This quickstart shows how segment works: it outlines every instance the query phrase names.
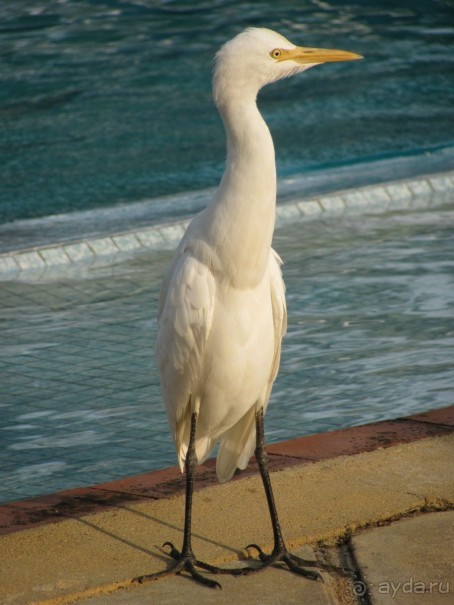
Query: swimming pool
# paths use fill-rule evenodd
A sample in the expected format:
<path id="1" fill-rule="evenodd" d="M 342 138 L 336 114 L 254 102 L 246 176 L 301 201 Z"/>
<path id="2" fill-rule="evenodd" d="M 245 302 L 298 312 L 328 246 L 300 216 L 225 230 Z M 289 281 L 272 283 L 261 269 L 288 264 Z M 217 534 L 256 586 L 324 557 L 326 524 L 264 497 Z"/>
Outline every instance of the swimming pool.
<path id="1" fill-rule="evenodd" d="M 442 206 L 365 216 L 347 212 L 276 229 L 275 246 L 283 258 L 290 326 L 284 342 L 281 367 L 265 420 L 268 443 L 318 432 L 406 415 L 452 404 L 454 377 L 452 370 L 453 321 L 454 207 L 452 200 Z M 114 264 L 108 256 L 100 264 L 88 265 L 80 272 L 30 273 L 22 280 L 3 281 L 0 290 L 0 319 L 5 327 L 0 334 L 0 367 L 3 396 L 1 403 L 0 500 L 4 502 L 78 486 L 89 485 L 176 464 L 176 458 L 163 408 L 154 361 L 155 319 L 158 291 L 163 271 L 172 253 L 168 250 L 151 250 Z"/>
<path id="2" fill-rule="evenodd" d="M 84 238 L 103 237 L 105 244 L 111 234 L 185 217 L 204 205 L 222 173 L 225 153 L 222 126 L 210 99 L 212 55 L 223 42 L 248 25 L 272 27 L 302 44 L 345 48 L 367 56 L 356 66 L 329 65 L 264 90 L 259 101 L 276 143 L 281 200 L 453 169 L 452 5 L 439 0 L 395 4 L 315 0 L 272 2 L 107 0 L 101 2 L 14 0 L 0 5 L 0 253 L 64 242 L 84 242 Z M 78 270 L 71 266 L 42 272 L 43 258 L 59 258 L 53 251 L 30 254 L 40 262 L 20 276 L 0 276 L 0 367 L 2 391 L 0 406 L 0 501 L 4 502 L 113 479 L 175 464 L 175 456 L 160 395 L 154 361 L 155 315 L 158 289 L 170 250 L 139 251 L 123 260 L 107 256 Z M 276 230 L 276 247 L 286 262 L 284 273 L 288 289 L 289 331 L 284 345 L 281 369 L 266 418 L 268 442 L 412 413 L 451 404 L 453 384 L 449 351 L 452 341 L 453 203 L 438 208 L 430 202 L 423 207 L 371 216 L 343 214 Z"/>
<path id="3" fill-rule="evenodd" d="M 441 0 L 398 1 L 300 0 L 237 2 L 230 0 L 104 0 L 93 2 L 86 0 L 9 0 L 0 4 L 0 223 L 66 212 L 108 207 L 216 186 L 222 174 L 225 156 L 223 127 L 210 98 L 212 57 L 220 45 L 248 25 L 271 27 L 305 45 L 348 49 L 363 54 L 366 59 L 354 65 L 334 64 L 318 67 L 297 78 L 269 86 L 260 94 L 260 107 L 275 139 L 279 179 L 382 158 L 423 157 L 428 161 L 444 150 L 434 171 L 447 170 L 446 161 L 453 163 L 454 75 L 452 45 L 454 9 L 452 3 Z M 175 213 L 174 206 L 156 208 L 164 220 Z"/>

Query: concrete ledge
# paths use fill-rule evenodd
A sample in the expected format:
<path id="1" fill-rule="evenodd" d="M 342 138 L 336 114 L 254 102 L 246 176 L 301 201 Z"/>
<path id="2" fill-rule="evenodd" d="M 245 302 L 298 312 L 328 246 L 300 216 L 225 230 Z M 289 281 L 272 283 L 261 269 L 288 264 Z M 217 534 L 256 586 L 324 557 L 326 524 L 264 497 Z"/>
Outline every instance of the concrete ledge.
<path id="1" fill-rule="evenodd" d="M 76 518 L 135 503 L 165 499 L 184 494 L 185 480 L 178 467 L 172 467 L 86 488 L 67 490 L 46 496 L 15 502 L 0 506 L 0 535 Z M 446 435 L 454 431 L 454 406 L 404 418 L 381 422 L 304 437 L 267 446 L 271 471 L 278 471 L 293 467 L 331 459 L 340 456 L 349 456 L 416 441 L 426 438 Z M 198 469 L 195 489 L 218 485 L 215 470 L 215 461 L 210 459 Z M 247 469 L 235 475 L 234 481 L 257 475 L 259 470 L 253 458 Z"/>

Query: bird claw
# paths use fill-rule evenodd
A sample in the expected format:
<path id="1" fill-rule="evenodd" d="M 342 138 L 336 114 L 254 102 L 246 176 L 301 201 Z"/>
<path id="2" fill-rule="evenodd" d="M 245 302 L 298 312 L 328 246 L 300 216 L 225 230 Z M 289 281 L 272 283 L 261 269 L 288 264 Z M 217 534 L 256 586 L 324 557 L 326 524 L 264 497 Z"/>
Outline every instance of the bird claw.
<path id="1" fill-rule="evenodd" d="M 300 565 L 297 560 L 298 558 L 291 554 L 289 552 L 281 558 L 286 563 L 290 570 L 311 580 L 324 582 L 323 578 L 320 573 L 306 569 Z"/>
<path id="2" fill-rule="evenodd" d="M 314 581 L 323 581 L 322 577 L 318 572 L 304 569 L 305 566 L 313 567 L 317 566 L 323 568 L 329 566 L 320 565 L 316 562 L 303 560 L 296 556 L 289 553 L 285 547 L 275 548 L 271 554 L 266 554 L 261 547 L 256 544 L 250 544 L 246 547 L 246 551 L 253 547 L 258 552 L 258 556 L 263 565 L 257 568 L 250 568 L 250 573 L 260 571 L 280 561 L 284 562 L 291 571 Z"/>
<path id="3" fill-rule="evenodd" d="M 261 547 L 254 543 L 253 543 L 246 546 L 246 550 L 250 550 L 248 549 L 253 548 L 258 552 L 259 559 L 263 562 L 266 562 L 270 556 L 265 553 Z"/>
<path id="4" fill-rule="evenodd" d="M 197 566 L 217 574 L 217 568 L 197 560 L 195 558 L 191 551 L 184 553 L 180 552 L 171 542 L 165 542 L 162 547 L 170 546 L 170 556 L 178 562 L 172 567 L 157 573 L 140 576 L 133 579 L 132 582 L 141 584 L 145 582 L 157 579 L 173 574 L 179 574 L 183 571 L 188 572 L 194 580 L 208 587 L 223 589 L 219 583 L 204 576 L 196 570 Z"/>
<path id="5" fill-rule="evenodd" d="M 182 558 L 180 553 L 171 542 L 167 541 L 162 545 L 162 549 L 163 548 L 169 545 L 170 549 L 169 555 L 174 559 L 178 561 Z"/>

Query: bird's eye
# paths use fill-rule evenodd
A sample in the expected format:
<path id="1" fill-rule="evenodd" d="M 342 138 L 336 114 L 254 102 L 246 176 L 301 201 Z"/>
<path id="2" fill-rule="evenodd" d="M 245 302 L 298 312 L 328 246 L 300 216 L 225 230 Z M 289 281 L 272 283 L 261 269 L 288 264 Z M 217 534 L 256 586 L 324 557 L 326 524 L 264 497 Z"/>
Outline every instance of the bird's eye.
<path id="1" fill-rule="evenodd" d="M 274 59 L 278 59 L 281 55 L 282 54 L 280 49 L 274 49 L 270 54 Z"/>

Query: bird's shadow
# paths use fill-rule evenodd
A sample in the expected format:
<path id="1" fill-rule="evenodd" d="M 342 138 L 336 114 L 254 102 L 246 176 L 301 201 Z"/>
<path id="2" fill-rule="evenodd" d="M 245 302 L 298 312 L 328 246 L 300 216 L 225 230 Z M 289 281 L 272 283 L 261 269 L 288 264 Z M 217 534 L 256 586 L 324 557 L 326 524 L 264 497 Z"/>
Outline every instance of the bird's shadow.
<path id="1" fill-rule="evenodd" d="M 78 517 L 67 514 L 67 517 L 108 537 L 146 555 L 157 558 L 166 563 L 172 561 L 168 553 L 163 547 L 163 545 L 153 545 L 155 550 L 151 550 L 131 541 L 112 531 L 106 529 L 100 525 L 86 517 Z M 164 519 L 154 516 L 124 505 L 117 505 L 115 510 L 122 510 L 128 513 L 161 525 L 179 533 L 183 536 L 183 528 L 170 523 Z M 218 547 L 221 547 L 226 550 L 237 555 L 239 559 L 243 558 L 243 550 L 234 548 L 230 545 L 211 539 L 204 535 L 194 532 L 193 536 L 205 542 Z"/>

